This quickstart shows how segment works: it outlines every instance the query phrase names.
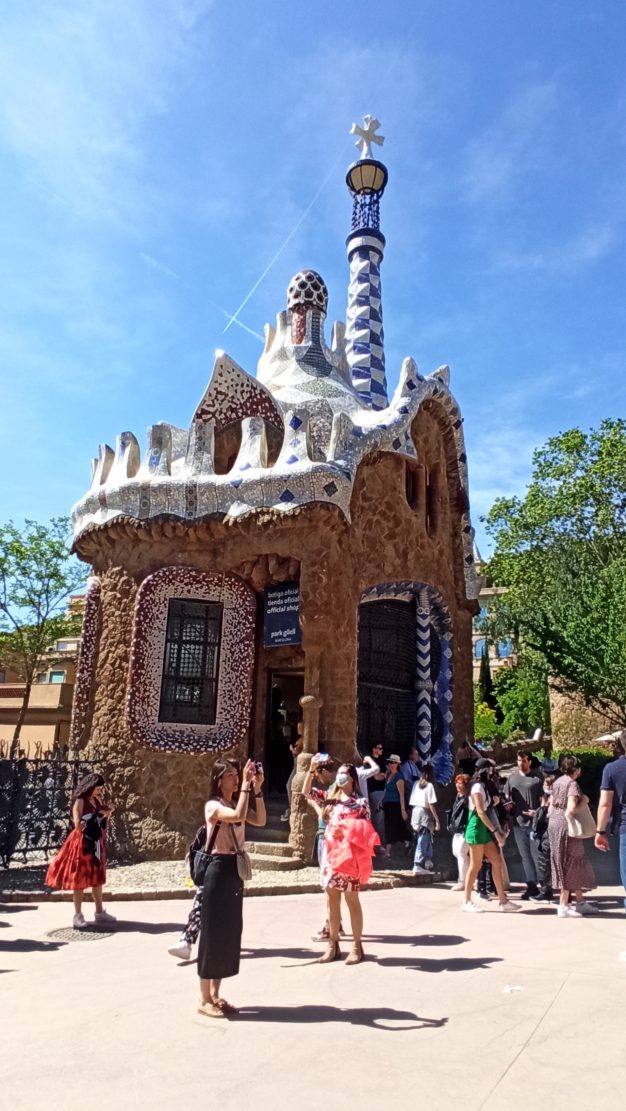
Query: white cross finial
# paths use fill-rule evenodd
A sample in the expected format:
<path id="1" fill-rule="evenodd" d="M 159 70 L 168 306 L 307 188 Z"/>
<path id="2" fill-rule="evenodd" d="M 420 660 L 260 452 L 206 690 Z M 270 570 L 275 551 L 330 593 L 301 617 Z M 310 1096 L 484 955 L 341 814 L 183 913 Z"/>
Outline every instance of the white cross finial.
<path id="1" fill-rule="evenodd" d="M 380 136 L 375 133 L 381 125 L 379 121 L 367 113 L 364 117 L 364 127 L 354 124 L 352 125 L 350 133 L 359 137 L 355 145 L 360 151 L 361 159 L 372 158 L 371 145 L 373 143 L 382 146 L 385 140 L 383 136 Z"/>

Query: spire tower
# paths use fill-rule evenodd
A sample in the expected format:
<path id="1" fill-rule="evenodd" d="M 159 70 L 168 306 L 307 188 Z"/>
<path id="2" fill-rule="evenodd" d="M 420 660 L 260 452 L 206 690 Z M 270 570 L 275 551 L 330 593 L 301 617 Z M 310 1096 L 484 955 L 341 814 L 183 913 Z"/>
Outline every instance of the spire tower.
<path id="1" fill-rule="evenodd" d="M 388 180 L 388 171 L 381 162 L 371 157 L 371 144 L 382 145 L 385 137 L 376 135 L 380 122 L 366 114 L 363 127 L 353 124 L 351 133 L 359 136 L 356 145 L 361 151 L 361 158 L 350 166 L 346 179 L 353 201 L 351 232 L 346 241 L 350 273 L 346 327 L 346 354 L 353 384 L 363 404 L 380 411 L 388 406 L 385 366 L 380 269 L 384 253 L 385 239 L 380 230 L 380 201 Z"/>

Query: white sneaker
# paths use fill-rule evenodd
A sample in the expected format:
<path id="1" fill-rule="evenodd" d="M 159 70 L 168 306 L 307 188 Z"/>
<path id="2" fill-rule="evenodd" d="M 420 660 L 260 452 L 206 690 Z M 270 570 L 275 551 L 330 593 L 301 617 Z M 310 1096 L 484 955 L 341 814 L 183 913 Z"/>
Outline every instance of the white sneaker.
<path id="1" fill-rule="evenodd" d="M 412 875 L 424 875 L 428 874 L 428 869 L 425 867 L 419 865 L 415 865 L 412 870 Z"/>
<path id="2" fill-rule="evenodd" d="M 509 900 L 503 903 L 499 903 L 499 911 L 503 913 L 511 913 L 520 912 L 522 909 L 520 905 L 516 904 Z"/>
<path id="3" fill-rule="evenodd" d="M 578 913 L 583 916 L 596 914 L 598 909 L 595 904 L 585 901 L 575 903 L 575 908 Z"/>
<path id="4" fill-rule="evenodd" d="M 432 860 L 428 858 L 425 862 L 424 867 L 425 867 L 427 871 L 433 871 L 434 869 L 434 864 Z"/>
<path id="5" fill-rule="evenodd" d="M 463 912 L 474 913 L 483 913 L 485 912 L 483 907 L 477 904 L 472 901 L 466 901 L 461 905 L 461 909 Z"/>
<path id="6" fill-rule="evenodd" d="M 579 918 L 584 917 L 574 906 L 568 904 L 564 905 L 559 905 L 557 908 L 557 917 L 562 918 Z"/>
<path id="7" fill-rule="evenodd" d="M 83 914 L 82 913 L 78 913 L 73 916 L 73 920 L 72 924 L 74 929 L 84 929 L 87 927 L 87 923 Z"/>
<path id="8" fill-rule="evenodd" d="M 464 890 L 465 885 L 459 882 L 453 885 L 452 884 L 451 890 L 454 891 L 460 891 Z"/>
<path id="9" fill-rule="evenodd" d="M 177 945 L 172 947 L 167 950 L 169 954 L 178 959 L 184 961 L 189 961 L 191 958 L 191 946 L 190 944 L 182 942 Z"/>
<path id="10" fill-rule="evenodd" d="M 281 816 L 280 821 L 283 822 L 288 822 L 290 819 L 290 811 L 288 808 Z"/>
<path id="11" fill-rule="evenodd" d="M 104 910 L 94 913 L 94 922 L 102 924 L 111 924 L 116 922 L 118 920 L 112 915 Z"/>

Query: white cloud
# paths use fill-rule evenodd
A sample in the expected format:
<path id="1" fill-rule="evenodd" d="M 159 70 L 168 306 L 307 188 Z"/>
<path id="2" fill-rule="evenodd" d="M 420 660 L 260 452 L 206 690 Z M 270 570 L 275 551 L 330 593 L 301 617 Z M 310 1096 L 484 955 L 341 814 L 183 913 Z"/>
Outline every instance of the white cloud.
<path id="1" fill-rule="evenodd" d="M 14 1 L 3 13 L 3 33 L 0 42 L 0 136 L 22 173 L 33 179 L 52 201 L 60 201 L 73 215 L 95 220 L 112 219 L 124 223 L 138 221 L 159 191 L 139 181 L 146 168 L 146 124 L 167 112 L 169 97 L 181 75 L 181 65 L 193 49 L 193 29 L 211 5 L 194 0 L 163 0 L 158 6 L 146 0 L 107 0 L 106 4 L 90 0 L 34 0 L 26 6 Z"/>

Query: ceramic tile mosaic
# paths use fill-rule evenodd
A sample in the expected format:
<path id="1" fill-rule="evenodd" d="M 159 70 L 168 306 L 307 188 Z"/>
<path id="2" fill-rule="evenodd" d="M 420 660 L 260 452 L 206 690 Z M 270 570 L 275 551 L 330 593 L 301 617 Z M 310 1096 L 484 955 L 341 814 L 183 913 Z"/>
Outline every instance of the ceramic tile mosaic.
<path id="1" fill-rule="evenodd" d="M 361 601 L 403 597 L 416 599 L 416 645 L 417 649 L 416 668 L 416 743 L 422 760 L 432 761 L 438 783 L 445 784 L 451 782 L 454 766 L 454 748 L 452 702 L 452 645 L 453 631 L 449 611 L 440 593 L 430 585 L 407 580 L 376 585 L 363 592 Z M 432 735 L 435 728 L 440 730 L 439 745 L 432 751 Z M 433 654 L 433 641 L 437 641 L 437 652 Z"/>
<path id="2" fill-rule="evenodd" d="M 145 520 L 173 517 L 188 521 L 214 516 L 236 518 L 268 509 L 281 515 L 315 502 L 334 505 L 349 522 L 353 483 L 361 461 L 375 449 L 415 460 L 418 454 L 410 432 L 414 418 L 425 401 L 435 401 L 454 438 L 460 486 L 469 507 L 467 466 L 461 414 L 449 387 L 449 368 L 443 367 L 424 379 L 411 358 L 403 360 L 398 387 L 390 404 L 387 400 L 380 273 L 385 241 L 378 228 L 378 200 L 356 195 L 351 234 L 348 240 L 350 271 L 347 326 L 335 324 L 330 348 L 324 334 L 328 293 L 321 276 L 313 271 L 300 271 L 290 283 L 287 310 L 277 314 L 275 329 L 267 325 L 265 347 L 253 378 L 222 352 L 217 353 L 210 381 L 193 415 L 189 432 L 163 423 L 151 426 L 143 462 L 135 436 L 127 431 L 118 438 L 115 452 L 104 444 L 94 467 L 91 488 L 72 510 L 75 539 L 89 526 L 104 526 L 123 515 Z M 228 475 L 214 473 L 215 431 L 241 420 L 241 447 Z M 479 594 L 474 559 L 474 536 L 468 508 L 461 522 L 466 597 L 473 599 Z M 281 432 L 284 438 L 279 458 L 272 467 L 267 466 L 266 427 L 269 423 Z"/>
<path id="3" fill-rule="evenodd" d="M 90 723 L 90 713 L 91 701 L 94 690 L 96 669 L 101 630 L 101 586 L 98 577 L 92 576 L 88 581 L 82 627 L 80 649 L 73 698 L 69 744 L 70 750 L 76 750 L 86 741 Z"/>
<path id="4" fill-rule="evenodd" d="M 380 267 L 382 262 L 385 239 L 370 233 L 351 237 L 348 244 L 350 275 L 346 324 L 346 354 L 358 395 L 364 406 L 377 410 L 383 410 L 388 406 L 382 316 Z"/>
<path id="5" fill-rule="evenodd" d="M 212 574 L 181 566 L 163 568 L 145 579 L 138 591 L 131 648 L 130 674 L 127 698 L 127 721 L 130 734 L 136 742 L 150 748 L 166 751 L 195 753 L 225 751 L 236 746 L 244 737 L 250 723 L 255 646 L 256 598 L 253 590 L 240 577 L 230 574 Z M 179 598 L 222 603 L 223 611 L 215 725 L 199 725 L 159 722 L 159 712 L 168 607 L 171 598 Z"/>

